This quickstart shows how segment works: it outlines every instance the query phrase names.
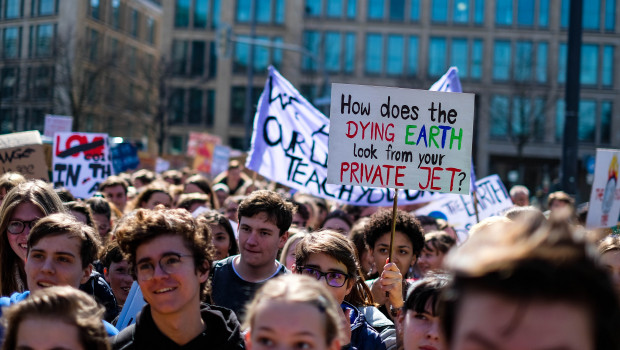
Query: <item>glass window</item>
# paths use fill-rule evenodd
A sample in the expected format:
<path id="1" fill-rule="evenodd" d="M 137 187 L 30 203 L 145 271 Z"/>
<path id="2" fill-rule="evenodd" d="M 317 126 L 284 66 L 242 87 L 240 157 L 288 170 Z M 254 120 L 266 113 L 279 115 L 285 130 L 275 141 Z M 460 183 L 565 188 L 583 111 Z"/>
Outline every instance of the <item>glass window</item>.
<path id="1" fill-rule="evenodd" d="M 490 103 L 490 117 L 491 121 L 490 126 L 490 134 L 491 138 L 500 138 L 508 136 L 509 104 L 509 98 L 505 96 L 499 95 L 492 95 Z"/>
<path id="2" fill-rule="evenodd" d="M 511 43 L 508 41 L 503 41 L 499 40 L 495 41 L 494 48 L 493 79 L 503 81 L 510 79 L 511 57 Z"/>
<path id="3" fill-rule="evenodd" d="M 95 19 L 99 20 L 100 18 L 100 0 L 90 0 L 90 14 L 93 19 Z"/>
<path id="4" fill-rule="evenodd" d="M 533 51 L 533 45 L 531 42 L 523 41 L 518 41 L 516 44 L 516 52 L 514 72 L 514 76 L 515 80 L 520 81 L 529 81 L 532 76 L 532 69 L 534 65 L 533 58 L 534 60 Z"/>
<path id="5" fill-rule="evenodd" d="M 482 78 L 483 56 L 483 41 L 480 39 L 475 39 L 473 42 L 471 57 L 471 78 L 478 80 Z"/>
<path id="6" fill-rule="evenodd" d="M 451 46 L 451 55 L 450 66 L 456 66 L 459 72 L 459 76 L 466 79 L 469 75 L 468 68 L 468 56 L 469 58 L 468 50 L 468 46 L 467 39 L 453 39 Z"/>
<path id="7" fill-rule="evenodd" d="M 342 16 L 343 4 L 342 0 L 327 0 L 326 16 L 330 17 L 334 17 L 338 18 Z"/>
<path id="8" fill-rule="evenodd" d="M 39 0 L 38 7 L 38 14 L 39 16 L 52 15 L 56 13 L 56 11 L 55 0 Z"/>
<path id="9" fill-rule="evenodd" d="M 184 145 L 185 143 L 182 135 L 171 135 L 169 139 L 169 152 L 172 154 L 182 154 L 184 150 Z"/>
<path id="10" fill-rule="evenodd" d="M 368 19 L 375 20 L 382 20 L 384 17 L 384 0 L 368 0 Z"/>
<path id="11" fill-rule="evenodd" d="M 469 6 L 470 8 L 469 2 L 474 0 L 454 0 L 453 17 L 453 22 L 456 23 L 468 23 L 469 17 Z"/>
<path id="12" fill-rule="evenodd" d="M 591 44 L 583 44 L 581 50 L 581 73 L 580 78 L 581 84 L 588 85 L 592 85 L 597 84 L 598 64 L 598 46 Z"/>
<path id="13" fill-rule="evenodd" d="M 483 24 L 484 22 L 484 0 L 473 0 L 475 1 L 474 10 L 474 20 L 475 24 Z"/>
<path id="14" fill-rule="evenodd" d="M 411 0 L 410 7 L 411 5 L 410 12 L 410 17 L 411 21 L 419 21 L 420 19 L 420 0 Z"/>
<path id="15" fill-rule="evenodd" d="M 305 12 L 306 16 L 311 17 L 317 17 L 321 16 L 322 10 L 322 0 L 305 0 Z"/>
<path id="16" fill-rule="evenodd" d="M 590 100 L 581 100 L 579 104 L 578 132 L 579 141 L 590 142 L 594 142 L 596 133 L 596 101 Z"/>
<path id="17" fill-rule="evenodd" d="M 366 52 L 365 56 L 366 60 L 366 65 L 365 67 L 366 73 L 375 74 L 381 74 L 383 66 L 383 39 L 382 35 L 378 34 L 367 34 L 366 39 Z"/>
<path id="18" fill-rule="evenodd" d="M 221 0 L 213 0 L 213 15 L 211 20 L 211 24 L 212 28 L 218 28 L 220 19 L 220 10 Z"/>
<path id="19" fill-rule="evenodd" d="M 564 29 L 568 27 L 569 18 L 569 14 L 570 0 L 560 0 L 561 2 L 561 16 L 560 21 L 561 29 L 562 27 Z"/>
<path id="20" fill-rule="evenodd" d="M 344 69 L 345 73 L 351 73 L 354 71 L 355 59 L 355 41 L 356 37 L 355 33 L 347 33 L 345 37 L 345 48 Z"/>
<path id="21" fill-rule="evenodd" d="M 589 0 L 583 4 L 583 14 L 582 18 L 583 22 L 583 30 L 600 30 L 600 18 L 601 0 Z"/>
<path id="22" fill-rule="evenodd" d="M 448 0 L 434 0 L 436 1 L 432 1 L 431 8 L 431 21 L 434 22 L 447 22 L 448 14 Z"/>
<path id="23" fill-rule="evenodd" d="M 251 46 L 245 43 L 235 42 L 235 48 L 233 66 L 233 71 L 239 73 L 245 72 L 249 63 L 250 48 Z M 246 36 L 242 36 L 242 38 L 249 38 Z"/>
<path id="24" fill-rule="evenodd" d="M 274 22 L 277 24 L 282 24 L 284 23 L 285 9 L 285 4 L 284 0 L 275 0 L 275 7 Z"/>
<path id="25" fill-rule="evenodd" d="M 389 15 L 390 21 L 404 21 L 405 17 L 405 1 L 403 0 L 390 0 L 389 5 Z"/>
<path id="26" fill-rule="evenodd" d="M 203 91 L 198 89 L 190 89 L 189 94 L 189 100 L 188 123 L 191 124 L 202 124 L 202 113 Z"/>
<path id="27" fill-rule="evenodd" d="M 183 75 L 186 73 L 187 55 L 188 42 L 184 41 L 174 40 L 172 44 L 172 71 L 174 75 Z"/>
<path id="28" fill-rule="evenodd" d="M 20 54 L 21 40 L 21 28 L 17 27 L 5 27 L 3 33 L 3 49 L 2 56 L 5 58 L 19 58 Z"/>
<path id="29" fill-rule="evenodd" d="M 283 58 L 283 54 L 282 49 L 278 48 L 273 48 L 272 51 L 272 63 L 275 67 L 279 69 L 281 66 Z M 283 42 L 283 38 L 281 37 L 274 37 L 272 42 L 282 44 Z"/>
<path id="30" fill-rule="evenodd" d="M 408 61 L 407 67 L 409 75 L 414 76 L 418 75 L 418 69 L 419 49 L 418 44 L 419 46 L 419 40 L 417 36 L 409 36 L 408 55 Z"/>
<path id="31" fill-rule="evenodd" d="M 534 22 L 535 4 L 535 0 L 518 0 L 517 17 L 517 21 L 518 25 L 523 26 L 533 26 Z"/>
<path id="32" fill-rule="evenodd" d="M 542 83 L 547 83 L 547 66 L 548 48 L 548 44 L 545 42 L 538 43 L 536 59 L 536 81 Z"/>
<path id="33" fill-rule="evenodd" d="M 183 123 L 184 119 L 184 109 L 185 105 L 184 101 L 185 91 L 184 89 L 177 88 L 172 90 L 171 97 L 171 112 L 169 122 L 171 124 L 179 124 Z"/>
<path id="34" fill-rule="evenodd" d="M 90 47 L 89 59 L 94 62 L 98 60 L 99 56 L 99 51 L 98 53 L 99 45 L 99 34 L 96 30 L 92 29 L 90 29 L 90 38 L 89 49 Z"/>
<path id="35" fill-rule="evenodd" d="M 113 0 L 110 2 L 111 6 L 111 11 L 110 13 L 111 17 L 111 21 L 112 27 L 116 29 L 120 28 L 120 0 Z"/>
<path id="36" fill-rule="evenodd" d="M 304 31 L 303 37 L 304 47 L 306 49 L 310 52 L 317 54 L 319 52 L 320 34 L 318 31 Z M 317 66 L 316 62 L 310 57 L 305 54 L 302 60 L 302 70 L 316 70 Z"/>
<path id="37" fill-rule="evenodd" d="M 216 48 L 216 43 L 212 40 L 209 44 L 209 48 L 208 71 L 209 69 L 208 76 L 211 77 L 215 77 L 217 74 L 217 64 L 218 60 Z"/>
<path id="38" fill-rule="evenodd" d="M 175 9 L 175 21 L 174 23 L 175 27 L 188 27 L 189 23 L 190 0 L 176 0 Z"/>
<path id="39" fill-rule="evenodd" d="M 138 37 L 139 19 L 139 12 L 135 9 L 131 9 L 131 15 L 130 30 L 130 34 L 134 37 Z"/>
<path id="40" fill-rule="evenodd" d="M 545 126 L 546 118 L 545 114 L 546 106 L 546 100 L 542 98 L 536 98 L 534 102 L 533 123 L 532 129 L 533 135 L 534 140 L 539 141 L 544 141 L 545 134 Z"/>
<path id="41" fill-rule="evenodd" d="M 357 4 L 357 0 L 348 0 L 347 3 L 347 18 L 352 19 L 354 19 L 356 16 L 357 10 L 356 12 Z"/>
<path id="42" fill-rule="evenodd" d="M 203 41 L 192 41 L 192 53 L 191 57 L 190 70 L 192 75 L 197 75 L 199 76 L 204 74 L 205 62 L 205 55 L 206 43 Z"/>
<path id="43" fill-rule="evenodd" d="M 155 23 L 153 18 L 149 16 L 146 20 L 146 40 L 149 44 L 153 44 L 154 43 L 155 33 Z"/>
<path id="44" fill-rule="evenodd" d="M 386 73 L 394 75 L 403 73 L 404 53 L 404 40 L 402 35 L 388 35 L 387 42 L 387 60 Z"/>
<path id="45" fill-rule="evenodd" d="M 565 83 L 566 81 L 567 59 L 567 44 L 565 43 L 560 43 L 559 50 L 558 61 L 559 59 L 558 66 L 558 70 L 557 75 L 558 79 L 558 83 Z"/>
<path id="46" fill-rule="evenodd" d="M 531 106 L 531 102 L 528 98 L 516 97 L 513 99 L 512 112 L 512 116 L 510 125 L 511 131 L 511 135 L 516 136 L 523 136 L 530 133 L 530 124 Z"/>
<path id="47" fill-rule="evenodd" d="M 539 0 L 539 12 L 538 23 L 540 27 L 548 27 L 549 19 L 549 0 Z"/>
<path id="48" fill-rule="evenodd" d="M 237 22 L 250 22 L 251 16 L 251 1 L 255 1 L 253 0 L 238 0 L 237 3 L 237 9 L 236 18 Z"/>
<path id="49" fill-rule="evenodd" d="M 130 47 L 129 50 L 129 72 L 133 74 L 137 73 L 137 49 L 134 47 Z"/>
<path id="50" fill-rule="evenodd" d="M 497 0 L 496 7 L 496 24 L 499 25 L 510 26 L 513 22 L 513 4 L 512 0 Z"/>
<path id="51" fill-rule="evenodd" d="M 230 125 L 243 125 L 244 123 L 243 118 L 245 109 L 245 105 L 246 87 L 232 87 L 231 94 L 231 106 L 230 111 L 231 113 L 229 121 Z"/>
<path id="52" fill-rule="evenodd" d="M 262 73 L 266 73 L 269 63 L 270 49 L 267 47 L 255 45 L 252 47 L 254 48 L 253 67 L 255 72 Z M 269 41 L 269 38 L 264 36 L 257 36 L 256 38 L 259 40 Z"/>
<path id="53" fill-rule="evenodd" d="M 52 24 L 46 24 L 42 25 L 37 25 L 37 36 L 35 52 L 36 52 L 36 56 L 47 56 L 51 54 L 53 35 L 54 28 Z"/>
<path id="54" fill-rule="evenodd" d="M 611 87 L 613 84 L 613 79 L 614 71 L 613 67 L 614 53 L 614 46 L 609 45 L 605 45 L 603 49 L 603 55 L 601 76 L 602 84 L 607 87 Z"/>
<path id="55" fill-rule="evenodd" d="M 254 1 L 256 8 L 256 22 L 259 23 L 270 23 L 271 21 L 271 12 L 272 0 L 262 0 L 260 1 Z"/>
<path id="56" fill-rule="evenodd" d="M 206 111 L 206 127 L 210 127 L 214 125 L 215 113 L 215 90 L 207 90 L 207 98 L 206 102 L 207 106 Z"/>
<path id="57" fill-rule="evenodd" d="M 609 144 L 611 140 L 611 131 L 612 109 L 612 101 L 603 101 L 601 104 L 601 132 L 600 143 Z"/>
<path id="58" fill-rule="evenodd" d="M 341 37 L 340 33 L 334 32 L 327 32 L 325 35 L 325 39 L 324 54 L 325 52 L 324 61 L 325 69 L 331 72 L 336 72 L 340 71 L 341 67 L 341 63 L 340 61 L 342 44 L 341 43 Z"/>
<path id="59" fill-rule="evenodd" d="M 193 23 L 194 28 L 206 28 L 209 8 L 210 2 L 209 0 L 195 0 L 194 14 Z"/>
<path id="60" fill-rule="evenodd" d="M 440 76 L 445 73 L 447 64 L 446 65 L 447 60 L 446 53 L 447 49 L 446 42 L 445 38 L 430 37 L 429 53 L 428 62 L 429 62 L 428 71 L 428 75 L 432 77 Z"/>
<path id="61" fill-rule="evenodd" d="M 615 29 L 615 0 L 605 0 L 605 31 L 614 31 Z"/>

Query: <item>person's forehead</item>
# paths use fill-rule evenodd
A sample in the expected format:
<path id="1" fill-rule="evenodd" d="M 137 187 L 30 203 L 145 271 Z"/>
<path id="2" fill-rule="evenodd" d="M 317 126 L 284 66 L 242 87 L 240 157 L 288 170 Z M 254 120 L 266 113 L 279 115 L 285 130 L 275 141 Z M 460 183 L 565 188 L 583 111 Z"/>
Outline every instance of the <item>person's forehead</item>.
<path id="1" fill-rule="evenodd" d="M 247 217 L 243 216 L 239 219 L 241 224 L 245 224 L 253 227 L 262 228 L 277 229 L 276 219 L 271 217 L 268 213 L 264 212 L 260 212 L 251 217 Z"/>
<path id="2" fill-rule="evenodd" d="M 72 234 L 68 233 L 52 233 L 40 238 L 31 248 L 31 250 L 39 250 L 53 252 L 67 252 L 72 253 L 79 257 L 81 248 L 82 242 L 80 238 Z"/>
<path id="3" fill-rule="evenodd" d="M 104 188 L 103 191 L 106 192 L 125 192 L 124 189 L 122 185 L 112 185 L 114 186 L 109 186 Z"/>

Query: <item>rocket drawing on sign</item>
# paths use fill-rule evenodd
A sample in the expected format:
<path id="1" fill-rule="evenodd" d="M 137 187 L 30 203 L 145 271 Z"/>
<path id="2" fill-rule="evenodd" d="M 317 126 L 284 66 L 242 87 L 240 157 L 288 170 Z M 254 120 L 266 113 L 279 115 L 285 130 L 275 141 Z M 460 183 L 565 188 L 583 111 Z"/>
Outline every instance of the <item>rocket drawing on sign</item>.
<path id="1" fill-rule="evenodd" d="M 603 223 L 606 224 L 609 213 L 612 207 L 615 195 L 616 187 L 618 179 L 618 160 L 616 155 L 614 155 L 610 163 L 608 171 L 608 180 L 604 192 L 602 203 Z"/>

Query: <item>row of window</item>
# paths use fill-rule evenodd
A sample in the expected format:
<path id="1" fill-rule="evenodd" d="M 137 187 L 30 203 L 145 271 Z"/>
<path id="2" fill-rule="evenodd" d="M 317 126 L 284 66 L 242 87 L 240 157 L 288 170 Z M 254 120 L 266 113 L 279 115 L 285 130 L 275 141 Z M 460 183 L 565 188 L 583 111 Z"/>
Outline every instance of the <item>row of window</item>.
<path id="1" fill-rule="evenodd" d="M 87 8 L 89 17 L 96 20 L 105 21 L 118 30 L 124 30 L 134 38 L 143 40 L 149 44 L 154 45 L 156 36 L 157 24 L 153 17 L 142 13 L 135 8 L 126 5 L 119 0 L 87 0 L 88 4 Z"/>
<path id="2" fill-rule="evenodd" d="M 217 28 L 219 24 L 220 0 L 175 0 L 175 9 L 174 26 L 177 28 Z"/>
<path id="3" fill-rule="evenodd" d="M 205 127 L 211 127 L 214 125 L 215 111 L 215 90 L 185 89 L 177 88 L 172 91 L 170 99 L 170 110 L 168 122 L 171 125 L 193 125 Z"/>
<path id="4" fill-rule="evenodd" d="M 36 100 L 45 101 L 51 100 L 53 96 L 54 72 L 53 66 L 39 66 L 35 67 L 29 67 L 25 68 L 26 90 L 24 98 L 30 101 Z M 21 77 L 20 74 L 21 71 L 19 67 L 9 67 L 0 68 L 0 99 L 3 101 L 16 101 L 19 97 L 19 89 Z"/>
<path id="5" fill-rule="evenodd" d="M 372 21 L 380 21 L 401 22 L 405 21 L 416 22 L 420 21 L 421 16 L 430 19 L 432 23 L 443 23 L 483 25 L 485 20 L 485 5 L 490 8 L 493 4 L 488 0 L 471 0 L 431 0 L 429 6 L 429 14 L 421 13 L 423 0 L 367 0 L 367 20 Z M 549 24 L 551 0 L 495 0 L 494 23 L 498 26 L 510 26 L 547 28 Z M 305 16 L 311 18 L 344 19 L 355 20 L 358 12 L 358 0 L 305 0 Z M 583 26 L 584 30 L 607 31 L 615 31 L 615 12 L 616 0 L 588 0 L 583 6 Z M 570 0 L 560 0 L 561 19 L 560 24 L 563 29 L 568 27 L 569 8 Z M 245 11 L 240 7 L 237 11 Z"/>
<path id="6" fill-rule="evenodd" d="M 251 45 L 239 42 L 235 43 L 235 50 L 233 64 L 233 72 L 238 73 L 246 73 L 250 59 L 250 55 L 253 55 L 252 62 L 253 70 L 257 72 L 267 73 L 268 65 L 272 65 L 278 69 L 282 65 L 283 53 L 281 48 L 267 46 L 274 44 L 283 44 L 283 38 L 278 36 L 278 37 L 256 36 L 255 40 L 266 43 L 263 45 Z M 243 39 L 249 39 L 249 37 L 239 36 Z"/>
<path id="7" fill-rule="evenodd" d="M 58 13 L 58 0 L 2 0 L 1 13 L 2 18 L 7 20 L 14 19 L 23 18 L 25 13 L 30 13 L 30 17 L 35 17 L 55 15 Z M 29 5 L 29 9 L 24 7 Z"/>
<path id="8" fill-rule="evenodd" d="M 19 130 L 39 130 L 42 134 L 44 130 L 44 123 L 45 115 L 53 112 L 51 108 L 26 108 L 23 115 L 19 118 L 18 113 L 18 107 L 4 107 L 0 109 L 0 133 L 10 133 Z M 21 121 L 21 125 L 17 124 Z"/>
<path id="9" fill-rule="evenodd" d="M 172 46 L 172 74 L 178 76 L 205 77 L 215 77 L 217 69 L 217 56 L 215 46 L 215 42 L 211 41 L 196 41 L 174 40 Z"/>
<path id="10" fill-rule="evenodd" d="M 56 24 L 41 24 L 29 26 L 28 31 L 29 36 L 27 57 L 33 58 L 36 57 L 46 57 L 52 54 L 53 49 L 53 45 L 56 29 Z M 22 43 L 23 27 L 6 27 L 2 29 L 1 57 L 7 59 L 17 59 L 22 57 Z"/>

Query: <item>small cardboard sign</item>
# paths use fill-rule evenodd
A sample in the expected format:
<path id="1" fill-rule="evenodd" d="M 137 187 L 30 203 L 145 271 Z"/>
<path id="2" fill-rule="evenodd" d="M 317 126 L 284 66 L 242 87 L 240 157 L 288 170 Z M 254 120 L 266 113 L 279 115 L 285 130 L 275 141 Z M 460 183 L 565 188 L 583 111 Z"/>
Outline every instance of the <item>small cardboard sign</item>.
<path id="1" fill-rule="evenodd" d="M 605 228 L 612 227 L 617 225 L 620 212 L 620 199 L 619 172 L 620 150 L 612 149 L 596 149 L 596 155 L 594 177 L 586 222 L 586 228 Z"/>
<path id="2" fill-rule="evenodd" d="M 67 116 L 50 115 L 46 115 L 45 118 L 44 132 L 44 136 L 52 138 L 56 132 L 68 132 L 72 131 L 73 117 Z"/>
<path id="3" fill-rule="evenodd" d="M 471 165 L 471 151 L 473 135 L 474 94 L 343 84 L 332 84 L 332 96 L 329 141 L 328 183 L 358 185 L 372 187 L 410 189 L 451 193 L 469 194 Z"/>
<path id="4" fill-rule="evenodd" d="M 0 175 L 9 172 L 18 172 L 25 176 L 26 178 L 48 180 L 48 167 L 45 160 L 45 153 L 41 138 L 39 131 L 27 131 L 22 132 L 0 135 Z"/>
<path id="5" fill-rule="evenodd" d="M 76 133 L 65 132 L 61 133 L 56 133 L 53 140 L 53 183 L 59 185 L 66 187 L 76 198 L 89 198 L 98 188 L 99 184 L 109 176 L 114 174 L 114 170 L 110 154 L 110 148 L 107 134 L 74 132 Z"/>

